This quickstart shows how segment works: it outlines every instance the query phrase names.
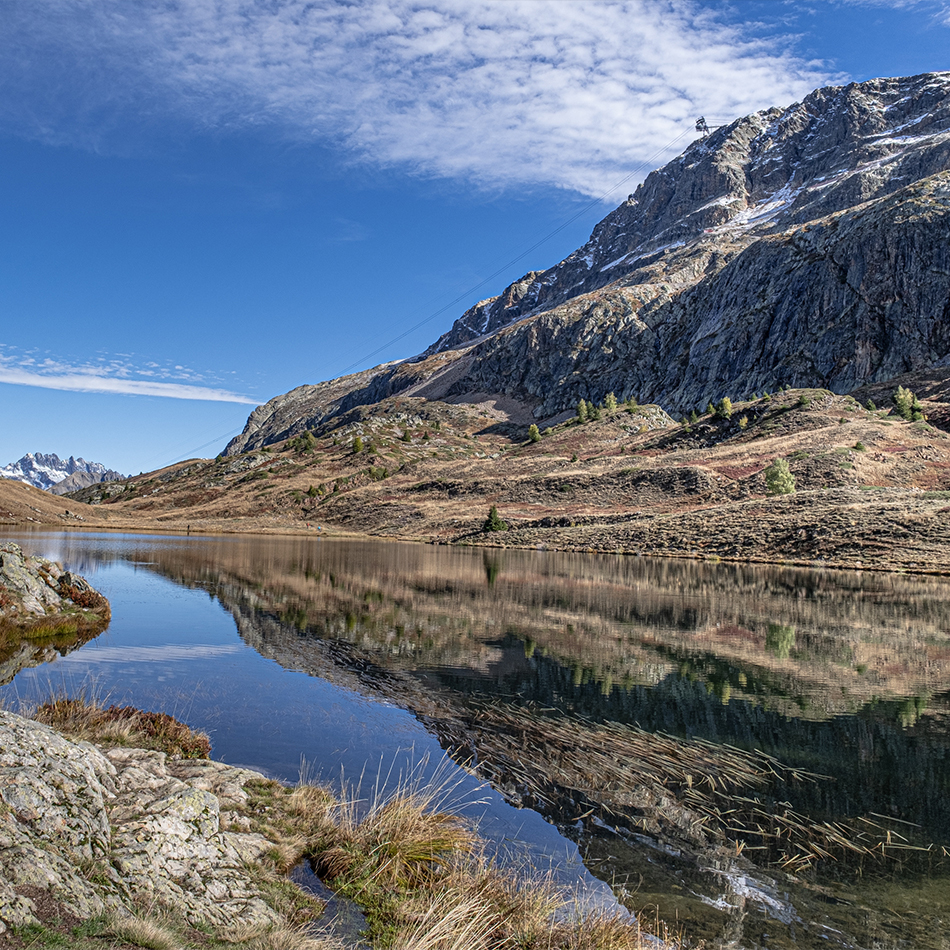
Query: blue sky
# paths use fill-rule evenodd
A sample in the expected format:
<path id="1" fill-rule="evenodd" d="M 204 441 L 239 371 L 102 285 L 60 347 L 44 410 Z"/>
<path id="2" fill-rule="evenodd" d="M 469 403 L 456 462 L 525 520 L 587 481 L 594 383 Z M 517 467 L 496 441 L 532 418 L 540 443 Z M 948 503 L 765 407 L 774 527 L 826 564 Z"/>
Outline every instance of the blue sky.
<path id="1" fill-rule="evenodd" d="M 284 2 L 4 0 L 0 13 L 0 466 L 30 451 L 82 456 L 130 473 L 220 451 L 254 406 L 296 386 L 418 353 L 466 308 L 527 271 L 552 265 L 586 240 L 593 226 L 647 174 L 686 147 L 699 114 L 718 124 L 767 106 L 791 104 L 818 85 L 950 69 L 950 0 L 736 0 L 732 3 L 559 0 Z"/>

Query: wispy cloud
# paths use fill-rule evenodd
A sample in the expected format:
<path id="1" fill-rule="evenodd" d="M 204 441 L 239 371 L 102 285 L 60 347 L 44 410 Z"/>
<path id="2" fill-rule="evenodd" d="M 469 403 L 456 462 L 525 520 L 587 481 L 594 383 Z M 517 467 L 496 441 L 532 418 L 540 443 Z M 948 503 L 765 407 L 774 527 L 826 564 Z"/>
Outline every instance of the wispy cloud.
<path id="1" fill-rule="evenodd" d="M 821 64 L 800 61 L 782 36 L 752 36 L 694 0 L 501 0 L 368 0 L 358 3 L 300 0 L 230 3 L 213 0 L 140 0 L 133 4 L 104 4 L 96 0 L 48 0 L 43 5 L 9 0 L 0 9 L 0 77 L 7 105 L 0 118 L 31 135 L 113 148 L 129 134 L 132 122 L 146 123 L 156 116 L 183 118 L 194 127 L 222 130 L 263 126 L 294 139 L 332 141 L 359 160 L 492 187 L 543 184 L 598 196 L 645 161 L 660 164 L 684 145 L 665 148 L 701 114 L 721 122 L 773 104 L 787 104 L 835 76 Z"/>
<path id="2" fill-rule="evenodd" d="M 834 0 L 843 5 L 874 7 L 884 7 L 902 10 L 912 10 L 943 26 L 950 26 L 950 0 Z"/>
<path id="3" fill-rule="evenodd" d="M 75 365 L 53 358 L 38 359 L 29 353 L 24 353 L 0 345 L 0 383 L 78 392 L 155 396 L 167 398 L 240 403 L 256 406 L 259 400 L 223 389 L 193 384 L 202 376 L 182 366 L 168 367 L 152 362 L 144 369 L 138 369 L 125 358 L 104 358 L 98 363 Z M 177 381 L 161 381 L 163 377 Z"/>

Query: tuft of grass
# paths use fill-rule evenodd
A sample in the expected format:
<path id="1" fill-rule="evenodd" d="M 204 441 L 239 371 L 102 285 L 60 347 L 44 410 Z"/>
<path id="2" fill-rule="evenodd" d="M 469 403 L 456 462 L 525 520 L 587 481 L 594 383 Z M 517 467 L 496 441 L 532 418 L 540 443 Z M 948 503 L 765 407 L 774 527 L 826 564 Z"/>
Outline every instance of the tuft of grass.
<path id="1" fill-rule="evenodd" d="M 378 784 L 367 803 L 361 802 L 358 791 L 348 793 L 333 815 L 335 826 L 328 836 L 323 826 L 324 840 L 334 839 L 314 860 L 319 874 L 353 894 L 375 889 L 410 889 L 431 884 L 460 855 L 473 853 L 479 839 L 461 818 L 444 807 L 453 785 L 441 778 L 423 785 L 419 766 L 390 793 L 382 795 Z"/>
<path id="2" fill-rule="evenodd" d="M 73 737 L 109 746 L 131 746 L 164 752 L 173 758 L 208 758 L 210 754 L 210 738 L 205 734 L 194 730 L 166 713 L 146 712 L 131 707 L 103 706 L 95 699 L 81 696 L 74 698 L 59 696 L 42 704 L 33 712 L 33 718 Z"/>
<path id="3" fill-rule="evenodd" d="M 133 946 L 148 948 L 152 950 L 180 950 L 182 943 L 177 935 L 157 920 L 136 915 L 122 916 L 114 915 L 109 920 L 105 933 Z"/>

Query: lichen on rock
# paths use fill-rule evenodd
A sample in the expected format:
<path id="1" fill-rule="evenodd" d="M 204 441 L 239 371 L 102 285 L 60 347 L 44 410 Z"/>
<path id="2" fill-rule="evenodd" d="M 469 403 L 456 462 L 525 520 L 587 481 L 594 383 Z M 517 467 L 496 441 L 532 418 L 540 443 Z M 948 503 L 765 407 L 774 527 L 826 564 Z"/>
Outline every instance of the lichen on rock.
<path id="1" fill-rule="evenodd" d="M 69 913 L 81 919 L 130 910 L 143 899 L 175 910 L 192 926 L 224 927 L 238 919 L 247 926 L 278 924 L 281 916 L 265 901 L 247 867 L 270 845 L 261 835 L 222 830 L 222 812 L 246 803 L 245 782 L 261 778 L 255 773 L 206 760 L 172 760 L 161 752 L 124 748 L 103 750 L 89 743 L 69 740 L 49 726 L 0 710 L 0 930 L 39 923 L 30 894 L 35 887 L 49 894 Z"/>

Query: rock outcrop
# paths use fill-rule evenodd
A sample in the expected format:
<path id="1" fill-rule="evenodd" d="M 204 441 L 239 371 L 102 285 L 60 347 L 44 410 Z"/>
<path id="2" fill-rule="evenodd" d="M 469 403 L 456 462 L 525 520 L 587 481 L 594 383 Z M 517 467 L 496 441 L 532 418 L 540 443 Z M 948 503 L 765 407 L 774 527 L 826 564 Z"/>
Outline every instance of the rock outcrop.
<path id="1" fill-rule="evenodd" d="M 121 913 L 142 898 L 174 908 L 192 925 L 223 926 L 239 919 L 249 925 L 275 923 L 279 918 L 251 882 L 246 867 L 270 844 L 260 835 L 224 830 L 229 810 L 246 802 L 245 782 L 259 775 L 209 760 L 170 760 L 164 753 L 122 748 L 103 750 L 89 743 L 71 741 L 50 727 L 0 709 L 0 930 L 38 923 L 35 899 L 45 894 L 76 918 L 87 919 L 110 911 Z"/>
<path id="2" fill-rule="evenodd" d="M 358 405 L 369 405 L 396 393 L 457 402 L 481 402 L 488 396 L 510 400 L 541 424 L 563 418 L 580 398 L 601 400 L 607 392 L 657 403 L 677 416 L 728 394 L 734 397 L 779 385 L 820 386 L 842 393 L 904 373 L 944 365 L 950 358 L 947 332 L 950 292 L 950 72 L 824 88 L 787 108 L 766 110 L 738 120 L 693 143 L 681 156 L 649 176 L 631 197 L 596 226 L 589 241 L 554 267 L 525 275 L 500 294 L 471 308 L 419 358 L 292 391 L 255 410 L 225 454 L 237 454 L 325 424 Z"/>
<path id="3" fill-rule="evenodd" d="M 27 625 L 46 619 L 57 620 L 67 617 L 89 621 L 96 617 L 104 626 L 110 615 L 108 601 L 80 575 L 65 570 L 57 563 L 36 555 L 25 555 L 19 545 L 9 542 L 0 545 L 0 625 Z"/>

